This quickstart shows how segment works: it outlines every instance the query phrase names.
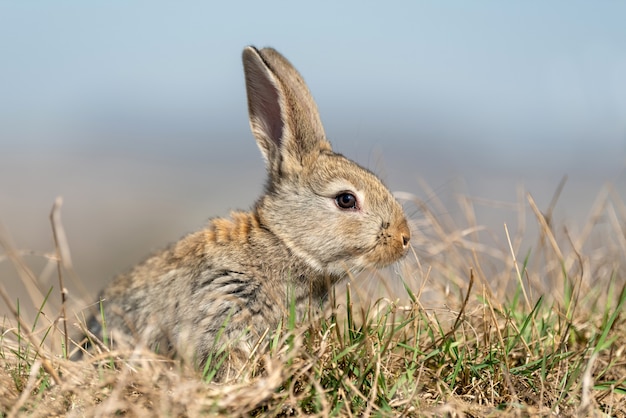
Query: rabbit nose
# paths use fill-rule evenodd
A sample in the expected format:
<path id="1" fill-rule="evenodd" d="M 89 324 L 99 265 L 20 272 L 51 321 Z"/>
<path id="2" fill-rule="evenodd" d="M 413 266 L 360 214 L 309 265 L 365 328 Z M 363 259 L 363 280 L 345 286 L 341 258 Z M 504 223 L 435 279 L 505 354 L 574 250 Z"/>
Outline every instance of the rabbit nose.
<path id="1" fill-rule="evenodd" d="M 409 245 L 410 239 L 410 230 L 406 221 L 406 220 L 403 221 L 399 229 L 399 233 L 402 244 L 403 249 L 407 249 Z"/>

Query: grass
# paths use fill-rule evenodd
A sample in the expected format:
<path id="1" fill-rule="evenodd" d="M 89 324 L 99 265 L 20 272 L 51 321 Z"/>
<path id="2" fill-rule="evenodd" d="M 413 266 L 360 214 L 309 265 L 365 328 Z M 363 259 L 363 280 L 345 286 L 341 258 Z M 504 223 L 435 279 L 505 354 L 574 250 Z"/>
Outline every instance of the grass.
<path id="1" fill-rule="evenodd" d="M 458 416 L 626 416 L 626 206 L 608 188 L 600 194 L 588 219 L 579 229 L 555 224 L 552 205 L 542 213 L 530 195 L 519 205 L 518 212 L 529 210 L 538 234 L 531 246 L 525 242 L 525 212 L 520 215 L 516 233 L 487 231 L 477 226 L 474 205 L 462 200 L 466 221 L 463 227 L 444 216 L 434 217 L 431 207 L 415 200 L 420 210 L 416 251 L 403 265 L 401 279 L 383 279 L 403 281 L 402 297 L 366 301 L 353 284 L 334 296 L 335 302 L 326 315 L 298 325 L 290 315 L 279 330 L 272 330 L 269 352 L 250 360 L 238 382 L 220 386 L 209 381 L 215 370 L 195 370 L 137 347 L 131 351 L 105 351 L 76 362 L 66 359 L 74 345 L 65 326 L 75 329 L 81 322 L 79 316 L 67 318 L 63 308 L 54 314 L 43 314 L 53 296 L 66 304 L 65 294 L 53 288 L 44 293 L 32 323 L 25 321 L 21 307 L 2 288 L 2 296 L 13 315 L 3 319 L 0 340 L 0 415 L 5 416 L 206 416 Z M 72 275 L 68 249 L 57 215 L 52 220 L 56 244 L 52 260 L 58 264 L 59 279 Z M 13 261 L 22 281 L 36 276 L 5 236 L 2 240 L 6 256 L 0 262 Z"/>

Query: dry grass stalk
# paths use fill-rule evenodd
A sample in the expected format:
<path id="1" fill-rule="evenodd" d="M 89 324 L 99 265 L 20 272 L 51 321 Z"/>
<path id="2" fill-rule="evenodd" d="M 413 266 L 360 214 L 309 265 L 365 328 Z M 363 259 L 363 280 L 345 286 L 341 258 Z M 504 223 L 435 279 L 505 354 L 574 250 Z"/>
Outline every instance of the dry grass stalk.
<path id="1" fill-rule="evenodd" d="M 626 277 L 626 205 L 609 188 L 600 194 L 580 232 L 557 225 L 553 215 L 556 198 L 543 213 L 530 195 L 526 197 L 540 234 L 533 251 L 524 251 L 525 214 L 517 223 L 517 231 L 491 232 L 479 225 L 475 206 L 491 202 L 461 198 L 466 218 L 461 226 L 449 216 L 434 216 L 444 208 L 440 202 L 415 202 L 422 215 L 414 221 L 424 242 L 416 244 L 413 257 L 402 266 L 401 279 L 386 278 L 390 294 L 403 279 L 406 289 L 368 302 L 366 294 L 356 299 L 355 284 L 337 296 L 337 307 L 326 316 L 292 328 L 285 326 L 274 336 L 268 354 L 259 349 L 240 372 L 242 380 L 223 386 L 207 382 L 198 371 L 176 360 L 166 359 L 136 346 L 130 350 L 102 348 L 101 354 L 87 354 L 82 362 L 67 361 L 65 350 L 75 343 L 68 337 L 62 309 L 48 324 L 29 323 L 1 287 L 0 294 L 14 316 L 4 319 L 0 345 L 0 357 L 5 362 L 0 373 L 0 410 L 4 416 L 108 416 L 116 414 L 126 416 L 287 416 L 298 415 L 324 416 L 609 416 L 626 417 Z M 12 261 L 35 303 L 43 307 L 47 298 L 39 288 L 36 275 L 3 234 L 4 261 Z M 70 248 L 62 234 L 58 201 L 51 215 L 59 280 L 71 267 Z M 524 204 L 517 213 L 527 213 Z"/>

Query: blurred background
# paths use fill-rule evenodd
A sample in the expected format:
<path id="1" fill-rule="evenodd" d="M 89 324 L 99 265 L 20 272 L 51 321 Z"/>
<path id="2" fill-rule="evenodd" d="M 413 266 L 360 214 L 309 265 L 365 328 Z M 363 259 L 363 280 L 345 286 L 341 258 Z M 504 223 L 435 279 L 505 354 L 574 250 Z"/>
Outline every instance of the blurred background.
<path id="1" fill-rule="evenodd" d="M 65 1 L 61 2 L 0 2 L 0 223 L 17 249 L 25 250 L 27 260 L 46 287 L 57 284 L 53 272 L 40 255 L 54 250 L 48 214 L 57 195 L 63 197 L 62 217 L 77 274 L 93 294 L 114 276 L 180 236 L 201 227 L 209 217 L 225 215 L 232 209 L 249 208 L 263 188 L 264 165 L 249 129 L 240 54 L 244 45 L 274 46 L 296 65 L 310 86 L 335 149 L 380 174 L 392 190 L 410 193 L 427 202 L 440 198 L 445 203 L 441 215 L 464 217 L 457 206 L 446 204 L 461 194 L 518 205 L 520 187 L 533 194 L 540 208 L 546 209 L 562 177 L 569 176 L 555 212 L 574 224 L 584 219 L 602 187 L 610 183 L 621 197 L 626 196 L 626 3 L 610 1 L 496 2 L 405 2 L 321 1 L 304 4 L 293 2 L 116 1 L 96 2 Z M 514 210 L 491 211 L 488 207 L 477 211 L 478 221 L 502 235 L 504 221 L 514 229 L 518 218 Z M 0 280 L 13 296 L 26 295 L 12 264 L 0 254 Z M 433 189 L 424 191 L 420 178 Z"/>

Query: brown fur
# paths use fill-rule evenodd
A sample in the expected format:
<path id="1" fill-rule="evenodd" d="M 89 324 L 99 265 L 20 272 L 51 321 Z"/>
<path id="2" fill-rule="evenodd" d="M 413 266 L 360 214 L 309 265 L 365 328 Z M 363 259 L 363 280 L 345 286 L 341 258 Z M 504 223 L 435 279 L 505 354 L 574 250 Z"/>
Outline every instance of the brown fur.
<path id="1" fill-rule="evenodd" d="M 292 296 L 300 318 L 323 303 L 331 286 L 348 275 L 369 267 L 383 267 L 398 260 L 406 253 L 410 234 L 402 208 L 375 175 L 342 156 L 333 152 L 324 132 L 315 104 L 302 78 L 286 59 L 273 49 L 247 47 L 243 55 L 251 129 L 267 162 L 268 178 L 265 194 L 261 196 L 251 212 L 233 212 L 230 219 L 213 219 L 205 229 L 191 234 L 117 278 L 101 294 L 107 328 L 116 343 L 141 341 L 162 351 L 171 351 L 202 365 L 210 354 L 223 347 L 231 349 L 231 357 L 224 365 L 218 378 L 225 379 L 233 376 L 266 330 L 273 330 L 285 315 Z M 347 191 L 357 197 L 358 205 L 353 209 L 342 209 L 336 202 L 337 196 Z M 102 328 L 95 317 L 89 322 L 93 333 L 99 333 Z"/>

